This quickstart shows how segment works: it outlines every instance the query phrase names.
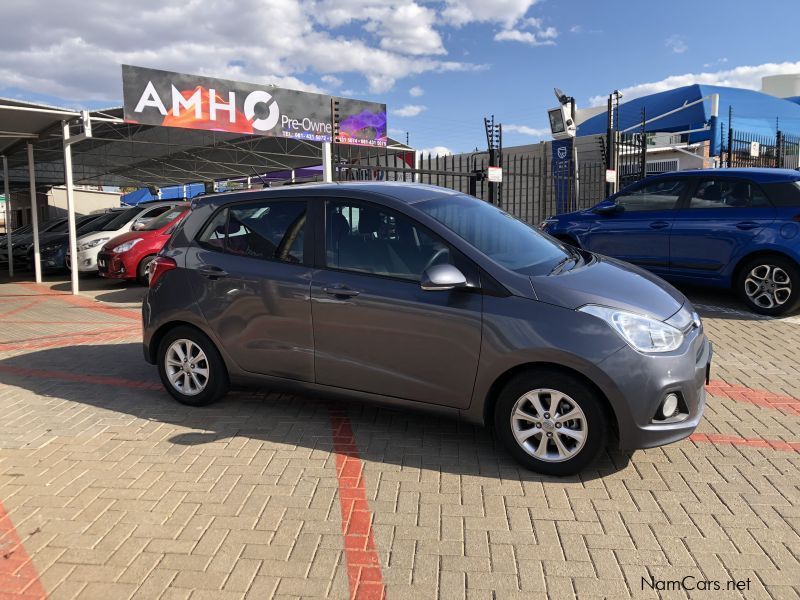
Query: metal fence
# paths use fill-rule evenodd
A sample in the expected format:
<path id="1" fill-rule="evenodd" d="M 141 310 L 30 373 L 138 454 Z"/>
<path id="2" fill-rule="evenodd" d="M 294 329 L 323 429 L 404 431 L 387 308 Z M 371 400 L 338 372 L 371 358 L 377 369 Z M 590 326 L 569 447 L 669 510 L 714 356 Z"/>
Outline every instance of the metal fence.
<path id="1" fill-rule="evenodd" d="M 779 130 L 773 135 L 756 134 L 752 132 L 738 130 L 722 125 L 722 152 L 721 161 L 723 167 L 753 167 L 797 169 L 800 165 L 800 136 L 787 134 Z"/>
<path id="2" fill-rule="evenodd" d="M 565 175 L 553 170 L 552 160 L 543 147 L 535 152 L 503 155 L 502 159 L 503 175 L 502 183 L 494 184 L 487 180 L 488 155 L 480 153 L 442 156 L 422 155 L 415 165 L 413 152 L 387 150 L 383 153 L 343 156 L 334 153 L 335 174 L 338 181 L 398 181 L 415 182 L 445 187 L 469 194 L 488 202 L 490 198 L 490 185 L 496 185 L 496 204 L 513 215 L 532 224 L 537 224 L 547 217 L 559 213 L 587 208 L 595 204 L 604 197 L 605 183 L 605 164 L 598 162 L 580 163 L 576 173 L 572 162 Z"/>

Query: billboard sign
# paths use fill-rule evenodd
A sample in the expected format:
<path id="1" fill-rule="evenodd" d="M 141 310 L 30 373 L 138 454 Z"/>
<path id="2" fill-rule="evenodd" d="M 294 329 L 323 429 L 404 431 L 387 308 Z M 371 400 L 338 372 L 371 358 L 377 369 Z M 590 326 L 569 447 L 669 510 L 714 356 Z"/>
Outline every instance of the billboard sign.
<path id="1" fill-rule="evenodd" d="M 194 75 L 182 74 L 126 65 L 122 65 L 124 112 L 124 121 L 142 124 L 228 132 L 233 133 L 291 138 L 319 142 L 331 142 L 333 134 L 331 107 L 332 99 L 338 102 L 339 124 L 339 143 L 370 146 L 387 146 L 386 104 L 341 98 L 265 85 L 259 85 Z"/>

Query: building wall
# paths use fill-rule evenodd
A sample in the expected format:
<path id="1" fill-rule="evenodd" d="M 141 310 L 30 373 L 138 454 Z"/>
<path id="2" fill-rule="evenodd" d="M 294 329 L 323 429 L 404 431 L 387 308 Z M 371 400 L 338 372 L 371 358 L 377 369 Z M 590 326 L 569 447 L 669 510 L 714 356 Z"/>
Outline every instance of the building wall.
<path id="1" fill-rule="evenodd" d="M 110 208 L 116 208 L 120 206 L 120 193 L 88 189 L 75 189 L 74 193 L 76 214 L 84 215 Z M 66 187 L 60 186 L 52 188 L 47 194 L 46 201 L 48 208 L 48 218 L 55 218 L 66 215 L 67 211 Z"/>

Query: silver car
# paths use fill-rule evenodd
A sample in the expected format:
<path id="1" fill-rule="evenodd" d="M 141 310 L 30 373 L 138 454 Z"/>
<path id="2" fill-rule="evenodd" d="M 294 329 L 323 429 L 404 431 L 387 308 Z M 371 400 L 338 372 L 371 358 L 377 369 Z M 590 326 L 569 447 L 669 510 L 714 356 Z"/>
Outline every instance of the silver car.
<path id="1" fill-rule="evenodd" d="M 143 304 L 144 357 L 157 367 L 166 390 L 182 403 L 202 407 L 223 397 L 232 383 L 328 394 L 404 408 L 430 409 L 491 427 L 510 453 L 526 467 L 546 474 L 567 475 L 583 469 L 602 452 L 611 434 L 622 448 L 644 448 L 670 443 L 690 435 L 701 418 L 712 351 L 698 316 L 681 292 L 641 268 L 567 246 L 483 201 L 449 190 L 417 184 L 368 183 L 315 185 L 208 196 L 194 202 L 193 209 L 151 267 L 151 285 Z"/>

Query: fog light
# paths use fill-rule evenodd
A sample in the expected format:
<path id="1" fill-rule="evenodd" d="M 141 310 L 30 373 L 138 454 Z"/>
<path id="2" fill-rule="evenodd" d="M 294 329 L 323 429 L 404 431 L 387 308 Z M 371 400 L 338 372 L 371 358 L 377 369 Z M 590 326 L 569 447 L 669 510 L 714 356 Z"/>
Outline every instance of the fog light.
<path id="1" fill-rule="evenodd" d="M 662 404 L 661 410 L 663 418 L 667 419 L 673 416 L 677 413 L 678 407 L 678 396 L 674 393 L 669 393 L 665 398 Z"/>

